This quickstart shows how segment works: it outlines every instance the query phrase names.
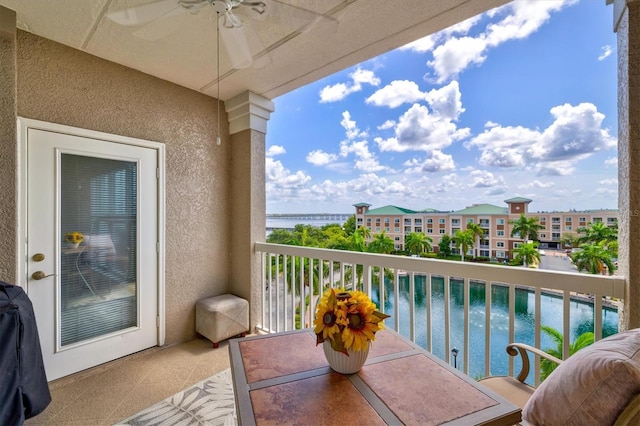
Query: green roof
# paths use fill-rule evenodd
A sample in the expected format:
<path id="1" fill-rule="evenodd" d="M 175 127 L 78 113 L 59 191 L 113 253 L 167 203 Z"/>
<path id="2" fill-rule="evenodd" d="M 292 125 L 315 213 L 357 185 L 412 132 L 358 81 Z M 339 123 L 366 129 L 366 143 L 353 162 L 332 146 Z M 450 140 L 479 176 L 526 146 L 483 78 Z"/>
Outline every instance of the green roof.
<path id="1" fill-rule="evenodd" d="M 528 203 L 532 202 L 532 200 L 527 198 L 521 197 L 516 197 L 509 199 L 503 201 L 506 203 Z"/>
<path id="2" fill-rule="evenodd" d="M 425 208 L 427 209 L 420 210 L 419 213 L 444 213 L 441 211 L 436 209 L 430 208 Z"/>
<path id="3" fill-rule="evenodd" d="M 370 207 L 371 205 L 367 203 L 356 203 L 358 204 L 354 204 L 353 206 L 358 207 Z"/>
<path id="4" fill-rule="evenodd" d="M 501 207 L 489 204 L 475 204 L 464 209 L 452 212 L 451 214 L 456 215 L 486 215 L 499 214 L 501 215 L 508 214 L 508 209 L 505 207 Z"/>
<path id="5" fill-rule="evenodd" d="M 365 215 L 396 215 L 413 214 L 417 213 L 416 211 L 391 205 L 387 205 L 382 207 L 370 210 Z"/>

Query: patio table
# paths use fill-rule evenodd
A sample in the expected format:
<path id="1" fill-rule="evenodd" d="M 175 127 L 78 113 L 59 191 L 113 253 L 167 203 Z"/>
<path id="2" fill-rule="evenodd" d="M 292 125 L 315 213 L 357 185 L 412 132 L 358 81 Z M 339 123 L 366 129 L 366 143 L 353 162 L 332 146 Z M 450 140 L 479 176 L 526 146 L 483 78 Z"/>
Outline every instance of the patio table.
<path id="1" fill-rule="evenodd" d="M 386 329 L 377 333 L 364 367 L 357 374 L 345 375 L 333 372 L 328 365 L 321 345 L 316 346 L 316 338 L 311 329 L 300 330 L 231 340 L 229 346 L 238 421 L 240 425 L 296 424 L 300 425 L 345 424 L 472 425 L 513 425 L 521 421 L 521 409 L 392 330 Z"/>

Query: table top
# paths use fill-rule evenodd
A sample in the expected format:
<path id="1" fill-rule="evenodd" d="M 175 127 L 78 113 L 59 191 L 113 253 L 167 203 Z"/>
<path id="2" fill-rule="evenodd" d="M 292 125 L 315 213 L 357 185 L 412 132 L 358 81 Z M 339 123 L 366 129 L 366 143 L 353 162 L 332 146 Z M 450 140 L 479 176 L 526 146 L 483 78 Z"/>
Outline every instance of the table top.
<path id="1" fill-rule="evenodd" d="M 512 425 L 521 421 L 521 409 L 395 332 L 387 329 L 378 332 L 364 367 L 357 374 L 345 375 L 334 372 L 328 365 L 321 345 L 316 346 L 316 338 L 311 329 L 230 340 L 229 347 L 238 421 L 240 425 L 325 424 L 349 424 L 468 425 L 472 424 L 493 425 Z"/>

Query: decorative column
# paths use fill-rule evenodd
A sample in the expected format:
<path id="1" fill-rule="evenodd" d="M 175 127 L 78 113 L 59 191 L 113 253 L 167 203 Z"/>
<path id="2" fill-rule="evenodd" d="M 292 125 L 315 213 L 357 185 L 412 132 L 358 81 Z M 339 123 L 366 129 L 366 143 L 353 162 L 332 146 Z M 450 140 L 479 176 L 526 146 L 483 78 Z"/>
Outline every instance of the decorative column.
<path id="1" fill-rule="evenodd" d="M 16 285 L 17 267 L 17 242 L 16 238 L 17 220 L 17 129 L 17 95 L 16 76 L 17 72 L 16 61 L 17 42 L 16 13 L 10 9 L 0 6 L 0 201 L 0 236 L 0 280 L 11 283 Z"/>
<path id="2" fill-rule="evenodd" d="M 261 321 L 262 306 L 261 293 L 262 272 L 260 254 L 254 251 L 254 242 L 266 240 L 265 160 L 265 143 L 267 128 L 267 123 L 275 107 L 272 101 L 250 92 L 245 92 L 225 102 L 225 109 L 228 115 L 231 151 L 230 178 L 230 257 L 231 261 L 229 278 L 231 292 L 250 301 L 250 330 Z"/>
<path id="3" fill-rule="evenodd" d="M 618 218 L 619 230 L 619 274 L 626 279 L 624 306 L 620 315 L 620 329 L 625 330 L 640 327 L 640 0 L 614 0 L 614 30 L 617 34 L 618 66 L 618 152 L 619 214 Z"/>

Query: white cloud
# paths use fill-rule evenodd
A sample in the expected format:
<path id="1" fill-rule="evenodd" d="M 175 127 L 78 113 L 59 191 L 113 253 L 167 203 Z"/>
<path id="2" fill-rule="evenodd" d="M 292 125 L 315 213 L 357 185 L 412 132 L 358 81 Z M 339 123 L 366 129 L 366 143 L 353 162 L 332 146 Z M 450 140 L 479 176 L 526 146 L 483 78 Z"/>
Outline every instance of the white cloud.
<path id="1" fill-rule="evenodd" d="M 436 40 L 435 35 L 432 34 L 414 41 L 405 45 L 399 48 L 402 50 L 410 50 L 414 52 L 421 53 L 428 52 L 432 50 L 435 44 Z"/>
<path id="2" fill-rule="evenodd" d="M 267 157 L 265 160 L 265 177 L 268 190 L 275 190 L 279 188 L 297 188 L 306 185 L 312 178 L 300 171 L 293 173 L 290 170 L 286 169 L 280 161 Z"/>
<path id="3" fill-rule="evenodd" d="M 416 174 L 431 173 L 443 171 L 450 171 L 455 169 L 455 164 L 452 156 L 436 150 L 427 155 L 424 160 L 414 159 L 416 158 L 407 161 L 403 164 L 406 168 L 405 173 L 410 174 Z"/>
<path id="4" fill-rule="evenodd" d="M 327 86 L 322 89 L 320 93 L 320 103 L 326 103 L 339 101 L 345 98 L 351 92 L 348 86 L 344 83 L 338 83 L 332 86 Z"/>
<path id="5" fill-rule="evenodd" d="M 392 120 L 386 120 L 384 123 L 378 126 L 377 125 L 377 129 L 382 130 L 386 130 L 392 128 L 396 125 L 396 122 Z"/>
<path id="6" fill-rule="evenodd" d="M 482 15 L 477 15 L 459 23 L 446 28 L 434 34 L 427 36 L 405 45 L 400 48 L 402 50 L 410 50 L 419 53 L 423 53 L 431 51 L 437 42 L 450 37 L 455 34 L 467 34 L 472 27 L 481 19 Z"/>
<path id="7" fill-rule="evenodd" d="M 540 176 L 567 176 L 573 174 L 576 169 L 575 165 L 576 161 L 553 161 L 549 162 L 541 163 L 536 165 L 537 175 Z"/>
<path id="8" fill-rule="evenodd" d="M 388 167 L 381 165 L 374 153 L 369 150 L 368 141 L 364 139 L 368 136 L 366 132 L 361 131 L 358 127 L 356 121 L 352 119 L 348 110 L 343 113 L 343 118 L 340 123 L 345 130 L 347 140 L 340 142 L 340 157 L 346 158 L 352 153 L 355 157 L 353 168 L 365 172 L 373 172 L 385 170 L 390 170 Z"/>
<path id="9" fill-rule="evenodd" d="M 358 138 L 362 138 L 367 136 L 367 132 L 361 132 L 357 125 L 355 121 L 351 119 L 350 111 L 344 111 L 342 115 L 343 117 L 340 123 L 345 130 L 346 135 L 348 140 L 352 140 Z"/>
<path id="10" fill-rule="evenodd" d="M 607 129 L 602 128 L 604 115 L 598 112 L 594 104 L 582 103 L 576 106 L 566 104 L 553 107 L 550 111 L 555 121 L 543 131 L 528 129 L 521 126 L 511 127 L 494 126 L 486 128 L 486 130 L 465 144 L 466 148 L 476 147 L 481 150 L 480 165 L 506 168 L 535 166 L 539 175 L 567 175 L 574 171 L 576 162 L 586 158 L 596 152 L 615 148 L 617 144 L 616 139 L 610 136 Z"/>
<path id="11" fill-rule="evenodd" d="M 409 150 L 426 151 L 440 151 L 449 146 L 454 142 L 468 137 L 471 131 L 467 128 L 458 128 L 455 122 L 463 111 L 458 81 L 452 81 L 446 86 L 432 90 L 425 94 L 425 99 L 429 104 L 431 111 L 426 106 L 415 103 L 399 117 L 394 136 L 386 139 L 378 137 L 374 139 L 381 151 L 389 151 L 404 152 Z"/>
<path id="12" fill-rule="evenodd" d="M 415 104 L 401 116 L 395 131 L 395 136 L 387 139 L 377 138 L 374 139 L 381 151 L 393 151 L 402 152 L 410 150 L 415 150 L 430 151 L 441 150 L 449 146 L 455 141 L 468 137 L 469 133 L 469 128 L 458 129 L 454 122 L 447 120 L 443 120 L 439 117 L 429 113 L 428 109 L 424 106 Z"/>
<path id="13" fill-rule="evenodd" d="M 367 141 L 360 141 L 354 142 L 342 141 L 340 148 L 340 155 L 344 157 L 348 156 L 349 154 L 353 154 L 356 158 L 354 162 L 354 169 L 365 172 L 375 172 L 389 169 L 385 166 L 381 165 L 375 155 L 369 149 Z"/>
<path id="14" fill-rule="evenodd" d="M 618 158 L 616 157 L 612 157 L 610 158 L 606 159 L 604 163 L 606 167 L 617 167 L 618 165 Z"/>
<path id="15" fill-rule="evenodd" d="M 599 181 L 599 184 L 606 185 L 618 185 L 618 180 L 615 178 L 612 178 L 608 179 L 604 179 Z"/>
<path id="16" fill-rule="evenodd" d="M 534 180 L 534 181 L 526 183 L 526 184 L 519 185 L 518 188 L 522 189 L 535 188 L 544 189 L 553 187 L 556 184 L 553 182 L 543 182 L 538 180 Z"/>
<path id="17" fill-rule="evenodd" d="M 458 74 L 472 64 L 481 64 L 486 58 L 484 52 L 487 48 L 487 42 L 485 38 L 461 37 L 463 38 L 452 38 L 443 44 L 435 48 L 433 52 L 433 60 L 427 62 L 427 65 L 433 68 L 437 76 L 436 81 L 441 83 Z"/>
<path id="18" fill-rule="evenodd" d="M 426 98 L 434 114 L 446 120 L 457 120 L 459 117 L 465 110 L 462 106 L 460 89 L 458 81 L 452 81 L 447 85 L 441 88 L 432 90 L 427 94 Z"/>
<path id="19" fill-rule="evenodd" d="M 265 154 L 268 157 L 272 157 L 277 155 L 281 155 L 286 153 L 286 149 L 282 146 L 278 145 L 271 145 L 267 150 Z"/>
<path id="20" fill-rule="evenodd" d="M 338 156 L 334 154 L 327 153 L 321 150 L 315 150 L 307 154 L 306 161 L 316 166 L 320 166 L 329 164 L 337 160 Z"/>
<path id="21" fill-rule="evenodd" d="M 489 188 L 498 186 L 506 184 L 501 176 L 497 177 L 491 172 L 487 171 L 476 170 L 470 173 L 470 177 L 472 178 L 472 183 L 469 185 L 474 188 Z"/>
<path id="22" fill-rule="evenodd" d="M 373 71 L 358 68 L 348 76 L 352 79 L 350 83 L 338 83 L 332 86 L 325 86 L 320 92 L 320 103 L 327 103 L 340 101 L 350 94 L 362 90 L 362 84 L 368 84 L 374 86 L 378 86 L 380 83 L 380 79 L 376 77 Z"/>
<path id="23" fill-rule="evenodd" d="M 433 54 L 433 59 L 426 64 L 435 70 L 435 80 L 440 83 L 458 74 L 470 66 L 484 62 L 488 50 L 510 40 L 521 39 L 525 38 L 539 29 L 550 18 L 550 14 L 578 1 L 576 0 L 535 1 L 523 0 L 516 0 L 490 13 L 494 16 L 506 14 L 506 16 L 496 23 L 488 25 L 483 32 L 475 36 L 449 37 L 450 32 L 446 33 L 444 37 L 445 41 L 440 44 L 434 43 Z M 463 30 L 459 32 L 466 34 Z"/>
<path id="24" fill-rule="evenodd" d="M 397 80 L 378 90 L 365 100 L 366 104 L 372 104 L 376 106 L 386 106 L 391 108 L 395 108 L 405 103 L 413 103 L 425 98 L 425 94 L 421 92 L 417 84 L 413 81 L 401 80 Z"/>
<path id="25" fill-rule="evenodd" d="M 599 56 L 597 61 L 601 61 L 605 59 L 611 55 L 613 50 L 612 51 L 612 47 L 608 45 L 606 45 L 601 47 L 602 52 Z"/>

